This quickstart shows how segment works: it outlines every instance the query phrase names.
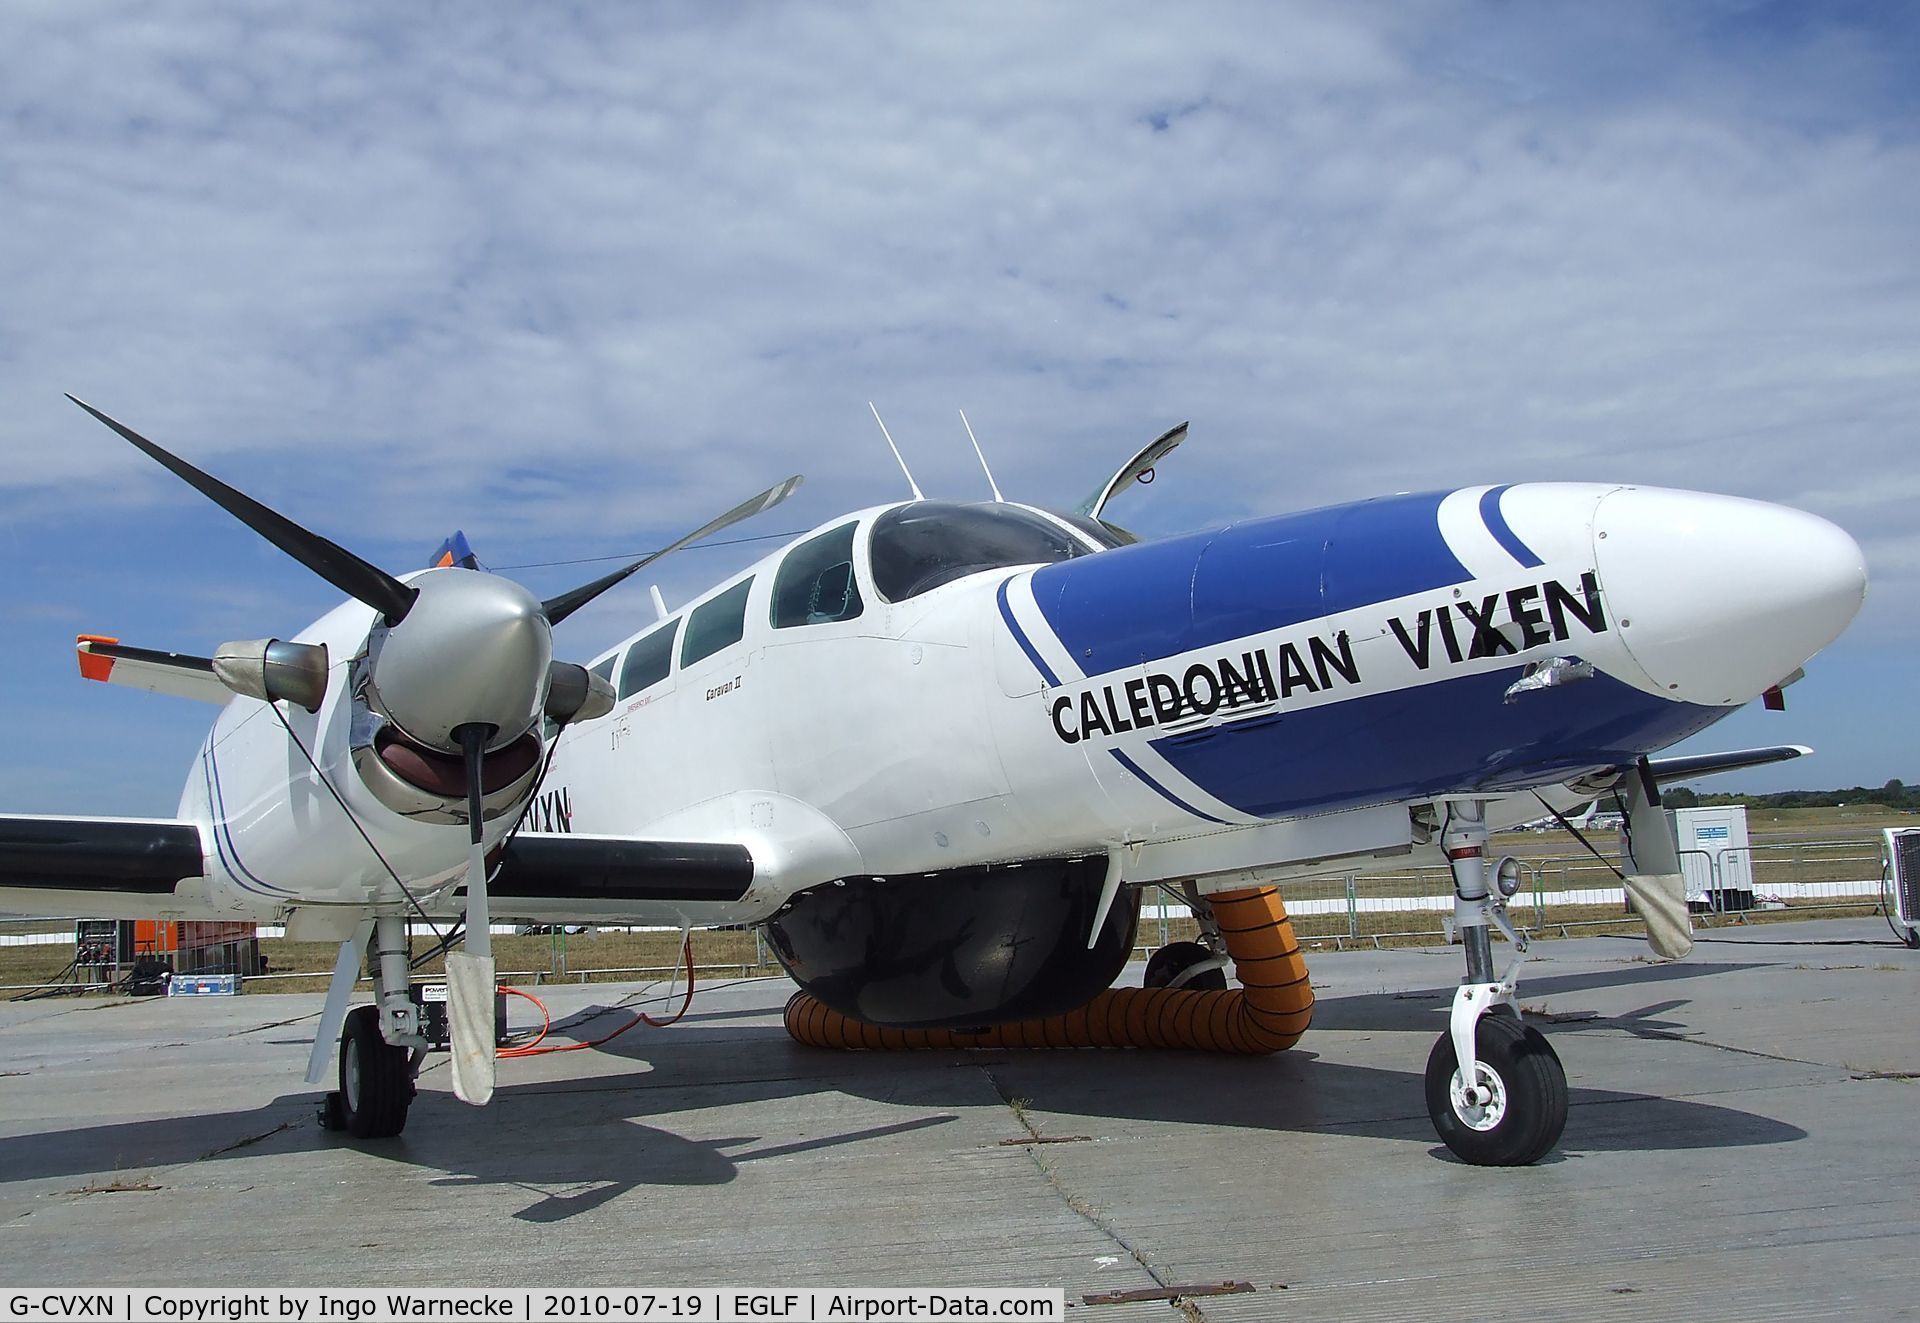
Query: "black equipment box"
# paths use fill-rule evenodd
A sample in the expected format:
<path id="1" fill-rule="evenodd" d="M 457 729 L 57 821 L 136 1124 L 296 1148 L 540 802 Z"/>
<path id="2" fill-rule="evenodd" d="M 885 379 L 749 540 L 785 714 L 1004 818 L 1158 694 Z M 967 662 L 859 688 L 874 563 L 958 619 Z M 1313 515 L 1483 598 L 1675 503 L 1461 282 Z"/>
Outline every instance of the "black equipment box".
<path id="1" fill-rule="evenodd" d="M 445 984 L 415 983 L 410 986 L 409 997 L 420 1010 L 421 1031 L 434 1048 L 445 1049 L 450 1048 L 450 1031 L 448 1019 L 447 989 Z M 508 1044 L 506 993 L 495 991 L 495 1039 L 497 1047 Z"/>

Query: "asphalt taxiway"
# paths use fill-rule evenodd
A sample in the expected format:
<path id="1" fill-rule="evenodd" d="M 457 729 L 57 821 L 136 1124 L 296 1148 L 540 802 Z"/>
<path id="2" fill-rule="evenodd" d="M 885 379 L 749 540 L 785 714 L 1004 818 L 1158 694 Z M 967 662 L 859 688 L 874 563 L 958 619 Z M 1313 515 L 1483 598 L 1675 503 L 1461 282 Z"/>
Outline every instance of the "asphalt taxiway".
<path id="1" fill-rule="evenodd" d="M 1457 948 L 1314 954 L 1317 1020 L 1297 1050 L 1260 1061 L 1136 1053 L 845 1055 L 794 1046 L 778 1023 L 791 984 L 772 980 L 703 988 L 679 1025 L 632 1031 L 601 1048 L 502 1063 L 500 1094 L 482 1111 L 453 1100 L 443 1064 L 427 1072 L 403 1137 L 360 1144 L 320 1129 L 302 1075 L 318 996 L 0 1003 L 0 1282 L 11 1285 L 1058 1285 L 1088 1323 L 1141 1319 L 1274 1319 L 1920 1317 L 1912 1264 L 1920 1260 L 1920 960 L 1875 919 L 1715 929 L 1685 963 L 1652 963 L 1640 942 L 1597 937 L 1540 944 L 1521 989 L 1567 1066 L 1573 1107 L 1561 1146 L 1535 1168 L 1490 1171 L 1461 1165 L 1438 1144 L 1423 1109 L 1420 1073 L 1462 963 Z M 661 990 L 606 984 L 541 989 L 558 1017 L 645 999 Z M 1245 1282 L 1241 1293 L 1088 1305 L 1084 1297 Z M 613 1012 L 560 1033 L 559 1040 L 595 1038 L 620 1022 Z"/>

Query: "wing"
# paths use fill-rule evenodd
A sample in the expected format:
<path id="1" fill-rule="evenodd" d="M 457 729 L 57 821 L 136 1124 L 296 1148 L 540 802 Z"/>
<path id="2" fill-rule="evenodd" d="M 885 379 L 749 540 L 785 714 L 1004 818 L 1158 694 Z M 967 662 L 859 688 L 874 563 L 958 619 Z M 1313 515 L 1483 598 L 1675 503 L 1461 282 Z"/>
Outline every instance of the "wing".
<path id="1" fill-rule="evenodd" d="M 193 823 L 170 820 L 0 816 L 0 908 L 14 913 L 138 918 L 183 908 L 175 892 L 180 883 L 205 876 L 205 854 L 199 830 Z"/>
<path id="2" fill-rule="evenodd" d="M 1665 784 L 1693 779 L 1697 777 L 1763 766 L 1804 756 L 1814 752 L 1809 746 L 1785 745 L 1719 753 L 1649 759 L 1649 768 L 1656 783 Z"/>
<path id="3" fill-rule="evenodd" d="M 552 833 L 523 833 L 509 844 L 489 889 L 498 913 L 535 921 L 640 921 L 669 914 L 688 904 L 736 903 L 747 895 L 755 878 L 754 858 L 747 846 L 722 842 L 676 841 Z"/>

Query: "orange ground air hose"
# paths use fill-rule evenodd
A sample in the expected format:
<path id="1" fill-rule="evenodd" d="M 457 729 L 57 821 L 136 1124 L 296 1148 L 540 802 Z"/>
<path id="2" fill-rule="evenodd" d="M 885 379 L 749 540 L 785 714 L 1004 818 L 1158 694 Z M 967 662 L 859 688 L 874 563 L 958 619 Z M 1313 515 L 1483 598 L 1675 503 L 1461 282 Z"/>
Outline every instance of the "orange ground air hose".
<path id="1" fill-rule="evenodd" d="M 1103 992 L 1082 1008 L 1055 1016 L 1000 1025 L 982 1031 L 906 1030 L 873 1026 L 836 1012 L 805 992 L 797 992 L 785 1006 L 785 1027 L 795 1040 L 807 1046 L 852 1050 L 1040 1049 L 1136 1047 L 1263 1055 L 1290 1048 L 1308 1027 L 1314 1000 L 1306 967 L 1280 897 L 1272 887 L 1211 896 L 1210 900 L 1243 987 L 1225 991 L 1119 987 Z"/>

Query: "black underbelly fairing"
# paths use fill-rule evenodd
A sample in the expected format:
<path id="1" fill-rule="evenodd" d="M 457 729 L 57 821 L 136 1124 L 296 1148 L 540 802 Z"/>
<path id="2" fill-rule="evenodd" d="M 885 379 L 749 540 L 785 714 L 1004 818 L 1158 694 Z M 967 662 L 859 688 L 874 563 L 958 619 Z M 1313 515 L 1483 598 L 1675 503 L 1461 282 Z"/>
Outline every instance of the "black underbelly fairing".
<path id="1" fill-rule="evenodd" d="M 867 1023 L 902 1028 L 971 1027 L 1057 1014 L 1077 1008 L 1112 985 L 1132 952 L 1139 911 L 1139 893 L 1126 889 L 1115 901 L 1091 950 L 1087 944 L 1103 887 L 1107 860 L 1097 856 L 886 878 L 852 877 L 798 894 L 765 925 L 770 945 L 796 983 L 833 1009 Z"/>

